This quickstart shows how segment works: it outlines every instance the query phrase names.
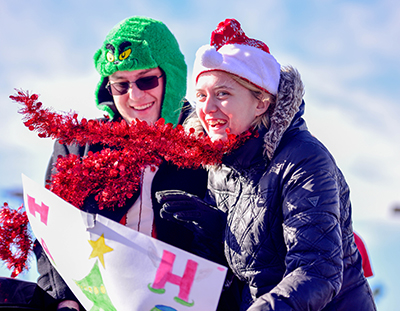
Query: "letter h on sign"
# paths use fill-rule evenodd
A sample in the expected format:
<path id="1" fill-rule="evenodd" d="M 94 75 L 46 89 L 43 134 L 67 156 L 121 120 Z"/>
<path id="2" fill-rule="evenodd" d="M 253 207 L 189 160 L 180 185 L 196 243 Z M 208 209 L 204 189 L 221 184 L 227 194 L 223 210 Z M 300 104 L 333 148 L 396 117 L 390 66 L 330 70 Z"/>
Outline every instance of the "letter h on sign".
<path id="1" fill-rule="evenodd" d="M 46 225 L 47 227 L 47 223 L 49 208 L 48 206 L 42 203 L 40 205 L 35 202 L 35 198 L 31 197 L 32 196 L 27 195 L 28 200 L 27 205 L 28 203 L 28 209 L 31 215 L 32 214 L 35 218 L 36 216 L 36 211 L 40 216 L 40 221 Z"/>
<path id="2" fill-rule="evenodd" d="M 165 292 L 164 286 L 168 282 L 179 286 L 179 290 L 178 297 L 174 298 L 176 301 L 186 306 L 191 306 L 195 302 L 189 303 L 189 296 L 194 279 L 197 269 L 198 263 L 192 260 L 188 260 L 185 269 L 183 276 L 181 277 L 172 273 L 172 270 L 176 255 L 168 251 L 164 250 L 160 265 L 158 267 L 153 285 L 149 284 L 148 288 L 153 292 L 161 294 Z"/>

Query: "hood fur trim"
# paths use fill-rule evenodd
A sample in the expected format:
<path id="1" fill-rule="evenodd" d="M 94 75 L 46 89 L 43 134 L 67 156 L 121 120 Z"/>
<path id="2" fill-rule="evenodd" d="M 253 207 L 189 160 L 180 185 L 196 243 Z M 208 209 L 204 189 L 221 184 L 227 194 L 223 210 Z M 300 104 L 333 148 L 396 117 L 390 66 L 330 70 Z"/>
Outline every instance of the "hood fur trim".
<path id="1" fill-rule="evenodd" d="M 304 87 L 299 72 L 294 68 L 290 66 L 285 67 L 281 67 L 281 73 L 279 87 L 275 107 L 270 118 L 270 126 L 267 132 L 264 136 L 265 152 L 269 159 L 272 159 L 276 149 L 280 142 L 284 133 L 288 128 L 292 121 L 295 115 L 299 110 L 304 94 Z"/>

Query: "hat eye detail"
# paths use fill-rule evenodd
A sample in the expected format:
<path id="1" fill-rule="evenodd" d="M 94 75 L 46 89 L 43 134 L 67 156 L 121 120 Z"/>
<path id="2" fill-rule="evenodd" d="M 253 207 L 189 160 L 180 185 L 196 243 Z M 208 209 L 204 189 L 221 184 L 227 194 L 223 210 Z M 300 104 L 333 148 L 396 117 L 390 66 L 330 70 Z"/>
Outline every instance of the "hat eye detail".
<path id="1" fill-rule="evenodd" d="M 119 55 L 119 60 L 121 60 L 121 61 L 127 58 L 128 58 L 132 51 L 131 49 L 128 49 L 126 50 Z"/>
<path id="2" fill-rule="evenodd" d="M 115 57 L 110 51 L 108 52 L 107 52 L 106 56 L 108 61 L 110 62 L 114 62 L 115 58 Z"/>

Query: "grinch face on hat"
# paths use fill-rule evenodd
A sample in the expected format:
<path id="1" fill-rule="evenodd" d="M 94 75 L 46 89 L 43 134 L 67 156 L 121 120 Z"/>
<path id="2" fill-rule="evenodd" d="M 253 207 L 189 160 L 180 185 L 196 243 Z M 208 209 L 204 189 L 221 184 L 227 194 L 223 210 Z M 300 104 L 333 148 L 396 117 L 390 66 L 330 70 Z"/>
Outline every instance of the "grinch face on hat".
<path id="1" fill-rule="evenodd" d="M 131 55 L 132 51 L 132 44 L 128 41 L 124 41 L 118 47 L 114 47 L 112 44 L 108 44 L 107 43 L 106 48 L 108 51 L 106 55 L 107 59 L 110 63 L 114 63 L 116 65 L 125 60 Z M 128 62 L 132 64 L 133 60 L 131 57 Z"/>
<path id="2" fill-rule="evenodd" d="M 147 44 L 144 40 L 140 41 L 133 40 L 129 41 L 119 37 L 117 39 L 106 41 L 102 48 L 97 52 L 97 70 L 102 73 L 103 76 L 108 76 L 117 71 L 130 71 L 142 69 L 155 68 L 157 65 L 151 56 L 151 52 Z"/>

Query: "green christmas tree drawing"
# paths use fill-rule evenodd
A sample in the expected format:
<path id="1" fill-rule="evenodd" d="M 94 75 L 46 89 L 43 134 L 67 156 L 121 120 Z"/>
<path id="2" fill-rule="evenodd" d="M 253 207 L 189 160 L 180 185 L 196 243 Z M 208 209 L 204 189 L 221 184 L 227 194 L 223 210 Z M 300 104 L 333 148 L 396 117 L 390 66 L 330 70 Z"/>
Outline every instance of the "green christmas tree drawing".
<path id="1" fill-rule="evenodd" d="M 90 311 L 116 311 L 116 309 L 113 305 L 108 295 L 105 287 L 103 281 L 98 265 L 98 260 L 97 260 L 90 272 L 86 277 L 79 281 L 74 281 L 80 288 L 87 298 L 94 303 L 94 304 Z"/>

